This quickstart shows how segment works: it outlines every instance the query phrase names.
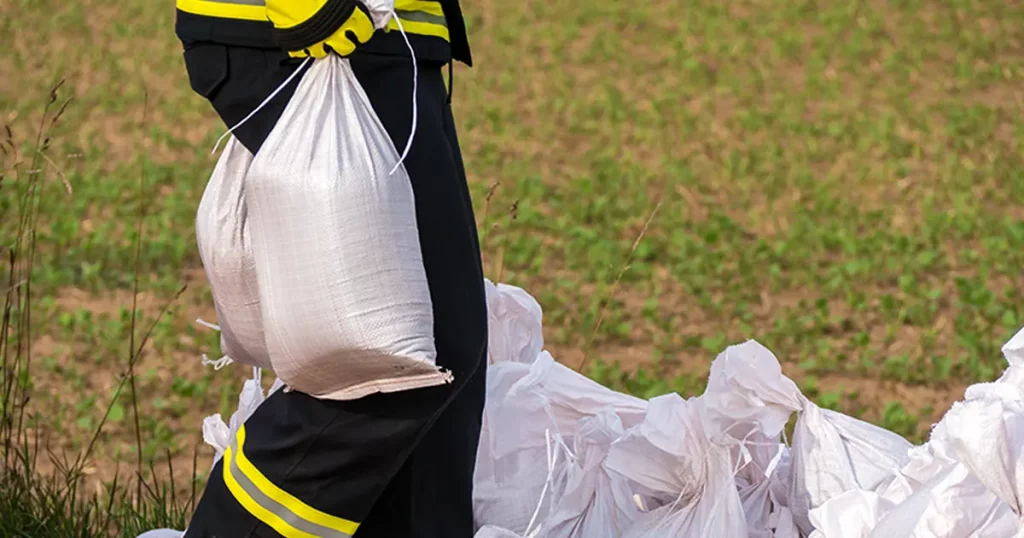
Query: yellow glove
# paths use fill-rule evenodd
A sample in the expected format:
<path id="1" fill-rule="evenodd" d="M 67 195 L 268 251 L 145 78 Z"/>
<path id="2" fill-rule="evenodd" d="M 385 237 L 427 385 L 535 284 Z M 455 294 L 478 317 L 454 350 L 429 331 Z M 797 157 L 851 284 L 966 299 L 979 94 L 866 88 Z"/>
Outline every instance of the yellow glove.
<path id="1" fill-rule="evenodd" d="M 342 56 L 347 56 L 353 53 L 358 46 L 369 41 L 376 29 L 364 4 L 358 0 L 266 0 L 267 14 L 272 24 L 276 42 L 292 56 L 322 58 L 332 51 Z"/>

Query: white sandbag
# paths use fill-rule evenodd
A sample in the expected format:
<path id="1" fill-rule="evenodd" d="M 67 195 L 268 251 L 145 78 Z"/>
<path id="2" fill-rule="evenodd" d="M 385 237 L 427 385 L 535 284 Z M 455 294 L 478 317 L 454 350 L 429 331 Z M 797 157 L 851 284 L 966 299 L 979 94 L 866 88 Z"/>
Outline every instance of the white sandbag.
<path id="1" fill-rule="evenodd" d="M 736 462 L 731 461 L 730 449 L 711 443 L 703 429 L 701 415 L 704 411 L 699 399 L 684 400 L 675 393 L 655 398 L 650 401 L 647 415 L 642 423 L 613 445 L 606 460 L 606 467 L 636 483 L 641 505 L 650 510 L 640 514 L 622 538 L 653 538 L 703 536 L 747 536 L 747 528 L 743 509 L 734 481 Z"/>
<path id="2" fill-rule="evenodd" d="M 1010 367 L 1024 365 L 1024 328 L 1022 328 L 1002 346 L 1002 351 Z"/>
<path id="3" fill-rule="evenodd" d="M 611 409 L 604 409 L 596 415 L 581 420 L 573 442 L 571 463 L 568 467 L 567 480 L 554 508 L 544 521 L 538 535 L 542 538 L 588 538 L 596 536 L 620 536 L 631 527 L 639 512 L 633 497 L 634 486 L 625 476 L 609 472 L 604 463 L 611 445 L 625 434 L 619 416 Z"/>
<path id="4" fill-rule="evenodd" d="M 313 62 L 249 169 L 245 191 L 267 344 L 274 372 L 291 388 L 324 399 L 350 400 L 377 392 L 392 392 L 447 383 L 453 378 L 436 366 L 431 299 L 421 255 L 412 187 L 405 169 L 398 165 L 399 156 L 345 58 L 331 55 Z"/>
<path id="5" fill-rule="evenodd" d="M 965 392 L 966 401 L 955 404 L 942 419 L 940 432 L 957 459 L 990 491 L 1019 516 L 1024 516 L 1024 329 L 1009 340 L 1002 348 L 1009 367 L 996 382 L 971 385 Z"/>
<path id="6" fill-rule="evenodd" d="M 796 537 L 796 527 L 786 503 L 789 487 L 788 477 L 789 449 L 782 441 L 782 432 L 791 415 L 802 407 L 803 399 L 796 384 L 782 373 L 780 364 L 772 352 L 758 342 L 752 340 L 726 348 L 711 365 L 708 385 L 700 399 L 705 410 L 702 416 L 705 430 L 713 442 L 730 448 L 734 461 L 745 461 L 736 476 L 736 482 L 751 538 Z"/>
<path id="7" fill-rule="evenodd" d="M 1002 400 L 975 400 L 960 403 L 948 412 L 945 418 L 948 428 L 949 440 L 960 461 L 984 486 L 1005 503 L 1019 516 L 1024 512 L 1024 437 L 1024 408 Z"/>
<path id="8" fill-rule="evenodd" d="M 842 527 L 842 522 L 851 518 L 877 517 L 877 521 L 867 536 L 874 538 L 897 535 L 921 538 L 936 536 L 1011 536 L 1006 516 L 1012 516 L 1008 506 L 1001 502 L 961 463 L 949 438 L 948 415 L 934 427 L 928 442 L 909 451 L 909 460 L 890 485 L 880 493 L 877 506 L 865 505 L 865 501 L 841 496 L 827 502 L 822 508 L 834 514 L 830 525 L 838 529 Z"/>
<path id="9" fill-rule="evenodd" d="M 554 504 L 547 466 L 539 463 L 550 459 L 551 473 L 565 465 L 568 451 L 551 453 L 554 447 L 531 446 L 519 449 L 502 457 L 495 456 L 490 448 L 492 446 L 490 424 L 485 413 L 481 430 L 481 447 L 478 451 L 475 470 L 474 503 L 475 522 L 482 533 L 484 525 L 507 532 L 525 532 L 531 521 L 545 516 Z M 512 362 L 528 365 L 534 362 L 543 348 L 542 311 L 539 304 L 523 289 L 503 284 L 496 285 L 485 278 L 485 286 L 488 308 L 488 353 L 491 364 Z M 529 367 L 521 367 L 506 371 L 493 365 L 488 372 L 489 385 L 503 396 L 511 386 L 530 372 Z M 495 389 L 495 379 L 504 379 L 504 386 Z M 500 400 L 502 396 L 494 396 L 494 400 Z M 548 436 L 549 445 L 553 438 Z"/>
<path id="10" fill-rule="evenodd" d="M 1020 422 L 1022 399 L 1020 389 L 1020 366 L 1013 338 L 1003 349 L 1010 367 L 996 382 L 974 384 L 966 390 L 967 401 L 956 403 L 933 429 L 927 443 L 909 450 L 907 462 L 889 485 L 880 491 L 855 490 L 832 498 L 811 512 L 812 523 L 817 529 L 814 538 L 884 538 L 890 536 L 972 538 L 1014 536 L 1024 533 L 1018 516 L 1020 489 L 1019 453 L 1022 442 L 1019 431 L 1024 427 Z"/>
<path id="11" fill-rule="evenodd" d="M 545 446 L 547 431 L 555 432 L 570 444 L 581 419 L 592 416 L 609 407 L 619 416 L 625 429 L 641 423 L 646 413 L 647 401 L 609 389 L 556 361 L 547 351 L 540 353 L 534 364 L 500 363 L 489 369 L 487 393 L 490 399 L 485 411 L 488 423 L 502 426 L 492 430 L 489 447 L 497 459 L 520 448 Z"/>
<path id="12" fill-rule="evenodd" d="M 478 529 L 473 538 L 524 538 L 522 535 L 493 525 L 489 525 Z"/>
<path id="13" fill-rule="evenodd" d="M 990 538 L 1011 537 L 1019 531 L 1019 522 L 1007 505 L 1001 502 L 975 477 L 962 465 L 955 465 L 934 480 L 888 511 L 873 529 L 869 538 L 884 538 L 892 536 L 905 536 L 909 538 L 931 538 L 938 537 L 961 538 Z"/>
<path id="14" fill-rule="evenodd" d="M 519 534 L 538 529 L 538 522 L 544 522 L 552 512 L 566 485 L 569 461 L 569 452 L 561 447 L 561 442 L 553 436 L 550 448 L 523 448 L 499 459 L 490 458 L 488 450 L 480 449 L 474 476 L 473 509 L 475 526 L 481 530 L 487 527 L 499 528 Z"/>
<path id="15" fill-rule="evenodd" d="M 551 495 L 544 495 L 557 469 L 564 469 L 568 451 L 555 450 L 560 439 L 550 416 L 550 410 L 531 393 L 513 393 L 512 389 L 531 373 L 531 365 L 517 362 L 501 362 L 489 366 L 487 373 L 487 403 L 485 407 L 474 475 L 473 509 L 475 526 L 479 529 L 489 526 L 523 534 L 533 520 L 545 518 L 552 506 Z M 548 426 L 541 433 L 539 439 L 513 435 L 510 439 L 514 444 L 502 444 L 505 431 L 517 432 L 523 422 L 538 421 Z"/>
<path id="16" fill-rule="evenodd" d="M 886 499 L 899 501 L 879 522 L 871 537 L 883 537 L 895 532 L 914 537 L 940 536 L 990 537 L 1019 535 L 1024 532 L 1019 515 L 1021 508 L 1021 447 L 1024 443 L 1024 391 L 1024 363 L 1021 352 L 1024 348 L 1024 332 L 1019 332 L 1004 345 L 1003 352 L 1009 367 L 996 382 L 972 384 L 965 392 L 965 401 L 956 403 L 933 429 L 928 442 L 910 451 L 910 460 L 899 475 L 905 485 L 894 482 L 884 495 Z"/>
<path id="17" fill-rule="evenodd" d="M 736 474 L 735 481 L 743 511 L 746 519 L 749 538 L 798 538 L 799 534 L 792 514 L 787 505 L 788 489 L 787 475 L 788 449 L 784 444 L 777 444 L 771 450 L 769 438 L 757 433 L 748 439 L 751 445 L 746 454 L 742 456 L 745 462 Z"/>
<path id="18" fill-rule="evenodd" d="M 857 489 L 838 495 L 809 512 L 809 518 L 815 530 L 810 534 L 810 538 L 870 538 L 872 531 L 885 514 L 889 513 L 897 505 L 874 492 Z"/>
<path id="19" fill-rule="evenodd" d="M 566 480 L 566 456 L 561 452 L 552 453 L 552 445 L 559 441 L 570 445 L 574 442 L 581 420 L 594 416 L 607 409 L 616 414 L 625 429 L 641 422 L 646 412 L 646 401 L 613 391 L 558 363 L 543 350 L 532 364 L 512 361 L 497 362 L 487 369 L 487 398 L 474 478 L 474 519 L 478 528 L 489 525 L 525 534 L 530 521 L 544 521 L 558 496 L 549 490 L 563 487 Z"/>
<path id="20" fill-rule="evenodd" d="M 701 399 L 707 412 L 704 416 L 706 428 L 716 438 L 723 434 L 739 441 L 752 432 L 757 431 L 770 438 L 778 438 L 793 413 L 803 408 L 803 398 L 796 384 L 782 373 L 779 361 L 770 350 L 754 340 L 750 340 L 741 344 L 730 346 L 718 356 L 711 366 L 708 385 Z"/>
<path id="21" fill-rule="evenodd" d="M 491 281 L 484 279 L 488 306 L 488 354 L 491 363 L 510 361 L 526 363 L 532 363 L 543 349 L 542 310 L 538 302 L 523 289 L 505 284 L 494 285 Z"/>
<path id="22" fill-rule="evenodd" d="M 1006 342 L 1002 348 L 1003 355 L 1007 362 L 1007 366 L 1000 378 L 993 382 L 973 384 L 965 390 L 965 401 L 980 400 L 1002 400 L 1008 402 L 1016 402 L 1024 406 L 1024 328 Z"/>
<path id="23" fill-rule="evenodd" d="M 836 496 L 855 489 L 879 492 L 887 488 L 909 459 L 910 443 L 895 433 L 837 412 L 821 408 L 809 401 L 805 401 L 803 410 L 796 424 L 792 447 L 791 487 L 788 505 L 800 529 L 807 535 L 814 530 L 809 518 L 809 512 Z"/>
<path id="24" fill-rule="evenodd" d="M 220 331 L 221 351 L 225 356 L 238 363 L 270 369 L 271 364 L 264 336 L 263 321 L 255 269 L 255 260 L 252 250 L 250 225 L 245 197 L 245 177 L 253 160 L 252 154 L 232 136 L 227 143 L 217 163 L 198 206 L 195 225 L 198 250 L 212 293 Z"/>
<path id="25" fill-rule="evenodd" d="M 138 536 L 137 538 L 181 538 L 184 536 L 184 532 L 170 529 L 159 529 L 148 531 Z"/>

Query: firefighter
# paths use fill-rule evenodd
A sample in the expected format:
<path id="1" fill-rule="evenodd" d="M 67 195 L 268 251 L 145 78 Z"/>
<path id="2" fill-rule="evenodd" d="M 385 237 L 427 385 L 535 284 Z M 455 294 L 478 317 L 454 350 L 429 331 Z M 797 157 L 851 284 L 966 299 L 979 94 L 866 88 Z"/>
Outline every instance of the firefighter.
<path id="1" fill-rule="evenodd" d="M 345 401 L 320 400 L 296 391 L 277 391 L 264 402 L 238 432 L 229 451 L 214 468 L 184 537 L 189 538 L 244 538 L 249 537 L 472 538 L 472 481 L 484 403 L 487 321 L 483 275 L 475 221 L 451 108 L 451 62 L 472 63 L 459 0 L 396 0 L 395 11 L 415 53 L 418 70 L 418 120 L 414 140 L 404 162 L 414 191 L 421 248 L 434 310 L 437 363 L 454 374 L 454 383 Z M 177 0 L 176 32 L 183 45 L 185 63 L 192 89 L 207 99 L 226 125 L 234 126 L 259 107 L 259 111 L 233 131 L 236 139 L 256 154 L 294 93 L 301 72 L 260 108 L 261 104 L 311 58 L 335 53 L 346 57 L 396 148 L 404 148 L 412 129 L 412 57 L 396 20 L 385 29 L 375 31 L 366 6 L 358 0 Z M 449 71 L 447 87 L 442 73 L 446 65 Z"/>

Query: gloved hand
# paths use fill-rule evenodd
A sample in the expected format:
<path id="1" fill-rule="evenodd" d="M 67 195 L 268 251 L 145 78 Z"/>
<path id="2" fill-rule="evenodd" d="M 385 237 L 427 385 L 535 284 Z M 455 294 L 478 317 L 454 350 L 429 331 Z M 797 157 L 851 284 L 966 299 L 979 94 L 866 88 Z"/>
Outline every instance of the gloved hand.
<path id="1" fill-rule="evenodd" d="M 276 42 L 292 56 L 322 58 L 332 51 L 342 56 L 347 56 L 353 53 L 359 45 L 368 42 L 375 30 L 374 24 L 364 3 L 358 0 L 266 0 L 267 14 L 272 24 Z"/>

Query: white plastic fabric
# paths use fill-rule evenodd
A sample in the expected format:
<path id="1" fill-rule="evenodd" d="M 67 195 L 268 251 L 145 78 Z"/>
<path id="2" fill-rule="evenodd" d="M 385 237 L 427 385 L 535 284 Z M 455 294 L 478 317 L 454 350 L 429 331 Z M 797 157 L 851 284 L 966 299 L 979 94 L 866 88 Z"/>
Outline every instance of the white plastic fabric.
<path id="1" fill-rule="evenodd" d="M 532 363 L 543 349 L 544 341 L 542 327 L 543 312 L 536 300 L 521 288 L 504 284 L 495 285 L 490 281 L 485 279 L 485 287 L 488 306 L 488 322 L 489 330 L 488 353 L 490 363 L 509 362 Z"/>
<path id="2" fill-rule="evenodd" d="M 912 445 L 898 435 L 863 421 L 829 410 L 821 408 L 806 399 L 795 429 L 792 448 L 791 486 L 788 505 L 800 529 L 808 535 L 813 529 L 808 513 L 832 498 L 855 489 L 879 492 L 888 487 L 899 471 L 909 460 L 908 452 Z"/>
<path id="3" fill-rule="evenodd" d="M 658 538 L 678 536 L 747 536 L 746 519 L 734 480 L 735 468 L 729 449 L 711 442 L 703 427 L 701 416 L 704 411 L 700 398 L 684 400 L 675 393 L 651 399 L 645 420 L 612 446 L 606 464 L 609 469 L 638 483 L 639 504 L 646 510 L 622 536 L 626 538 Z"/>
<path id="4" fill-rule="evenodd" d="M 159 529 L 148 531 L 138 536 L 138 538 L 182 538 L 185 532 L 164 528 L 166 529 Z"/>
<path id="5" fill-rule="evenodd" d="M 235 139 L 231 137 L 217 163 L 198 207 L 195 225 L 198 250 L 211 289 L 219 325 L 221 349 L 225 356 L 238 363 L 270 369 L 271 363 L 264 337 L 262 314 L 256 277 L 245 191 L 245 178 L 253 159 L 252 154 Z"/>
<path id="6" fill-rule="evenodd" d="M 704 411 L 702 418 L 707 435 L 716 444 L 729 448 L 733 460 L 741 463 L 734 477 L 747 523 L 747 535 L 752 538 L 798 538 L 798 533 L 794 519 L 787 505 L 791 454 L 782 437 L 783 430 L 790 417 L 803 406 L 803 398 L 795 383 L 783 375 L 779 362 L 772 352 L 758 342 L 752 340 L 726 348 L 712 364 L 706 392 L 700 397 Z"/>
<path id="7" fill-rule="evenodd" d="M 558 441 L 572 447 L 582 421 L 605 410 L 614 413 L 625 429 L 640 423 L 646 411 L 646 401 L 613 391 L 556 362 L 548 352 L 542 351 L 532 364 L 509 361 L 499 362 L 489 366 L 487 377 L 487 402 L 474 482 L 474 516 L 478 527 L 490 525 L 525 534 L 530 521 L 547 516 L 557 498 L 553 493 L 541 494 L 553 479 L 557 486 L 563 483 L 568 472 L 566 457 L 560 452 L 549 458 L 549 447 Z M 545 463 L 555 459 L 551 468 Z"/>
<path id="8" fill-rule="evenodd" d="M 956 403 L 934 428 L 927 443 L 909 450 L 908 460 L 885 489 L 872 491 L 856 489 L 833 498 L 811 512 L 810 519 L 816 529 L 811 538 L 884 538 L 888 536 L 968 538 L 1024 537 L 1019 511 L 1023 417 L 1024 359 L 1024 331 L 1020 331 L 1002 348 L 1009 366 L 1000 379 L 991 383 L 980 383 L 967 388 L 965 401 Z"/>
<path id="9" fill-rule="evenodd" d="M 412 187 L 403 166 L 397 167 L 399 156 L 346 60 L 331 54 L 313 62 L 248 171 L 245 192 L 267 345 L 274 372 L 291 388 L 319 398 L 343 400 L 359 398 L 375 392 L 392 392 L 449 383 L 452 376 L 436 367 L 431 300 L 421 255 Z"/>
<path id="10" fill-rule="evenodd" d="M 608 535 L 619 536 L 631 527 L 639 512 L 633 497 L 635 486 L 629 479 L 619 474 L 610 472 L 605 464 L 611 445 L 625 434 L 620 417 L 610 408 L 606 408 L 595 415 L 581 420 L 574 437 L 571 460 L 567 466 L 565 483 L 550 513 L 540 528 L 539 535 L 548 538 L 585 538 Z"/>
<path id="11" fill-rule="evenodd" d="M 474 538 L 524 538 L 522 535 L 506 529 L 492 525 L 488 525 L 479 529 L 474 536 Z"/>
<path id="12" fill-rule="evenodd" d="M 394 14 L 394 0 L 362 0 L 363 5 L 366 7 L 370 14 L 371 19 L 374 23 L 375 29 L 382 29 L 386 28 L 388 23 Z"/>
<path id="13" fill-rule="evenodd" d="M 501 417 L 490 418 L 485 411 L 482 424 L 480 448 L 477 457 L 474 481 L 474 516 L 478 529 L 478 537 L 514 535 L 526 532 L 531 523 L 543 518 L 552 507 L 559 488 L 564 487 L 567 460 L 570 456 L 562 438 L 552 430 L 553 422 L 549 422 L 541 443 L 534 439 L 499 454 L 492 450 L 492 438 L 505 428 L 518 427 L 526 416 L 514 417 L 512 424 L 504 424 Z M 485 279 L 488 310 L 489 362 L 488 383 L 491 402 L 487 409 L 500 408 L 512 386 L 528 375 L 543 346 L 542 311 L 539 304 L 522 289 L 504 284 L 496 285 Z M 492 432 L 491 423 L 498 419 L 498 431 Z M 517 363 L 516 366 L 501 366 L 505 363 Z"/>
<path id="14" fill-rule="evenodd" d="M 638 398 L 613 391 L 557 362 L 547 351 L 542 351 L 532 364 L 502 363 L 494 365 L 488 371 L 488 394 L 491 398 L 485 412 L 488 423 L 502 426 L 493 431 L 488 448 L 499 458 L 519 448 L 545 446 L 547 431 L 559 434 L 570 444 L 580 420 L 595 415 L 608 407 L 617 413 L 625 429 L 641 423 L 646 412 L 647 402 Z"/>
<path id="15" fill-rule="evenodd" d="M 252 378 L 245 381 L 240 395 L 238 408 L 231 416 L 226 425 L 219 413 L 206 417 L 203 422 L 202 429 L 204 441 L 215 450 L 214 465 L 224 454 L 241 425 L 246 421 L 267 397 L 283 387 L 281 380 L 276 378 L 269 391 L 265 393 L 262 384 L 262 373 L 260 369 L 254 368 Z"/>
<path id="16" fill-rule="evenodd" d="M 600 481 L 601 439 L 609 444 L 614 440 L 608 429 L 626 429 L 640 423 L 646 412 L 646 401 L 613 391 L 558 363 L 543 347 L 542 310 L 535 300 L 520 288 L 487 282 L 490 357 L 492 362 L 487 373 L 487 399 L 474 482 L 474 515 L 478 529 L 488 526 L 519 534 L 555 532 L 552 527 L 541 528 L 557 510 L 561 519 L 589 520 L 596 517 L 582 499 L 564 498 L 562 494 L 580 496 L 594 480 Z M 594 422 L 599 414 L 605 419 Z"/>

